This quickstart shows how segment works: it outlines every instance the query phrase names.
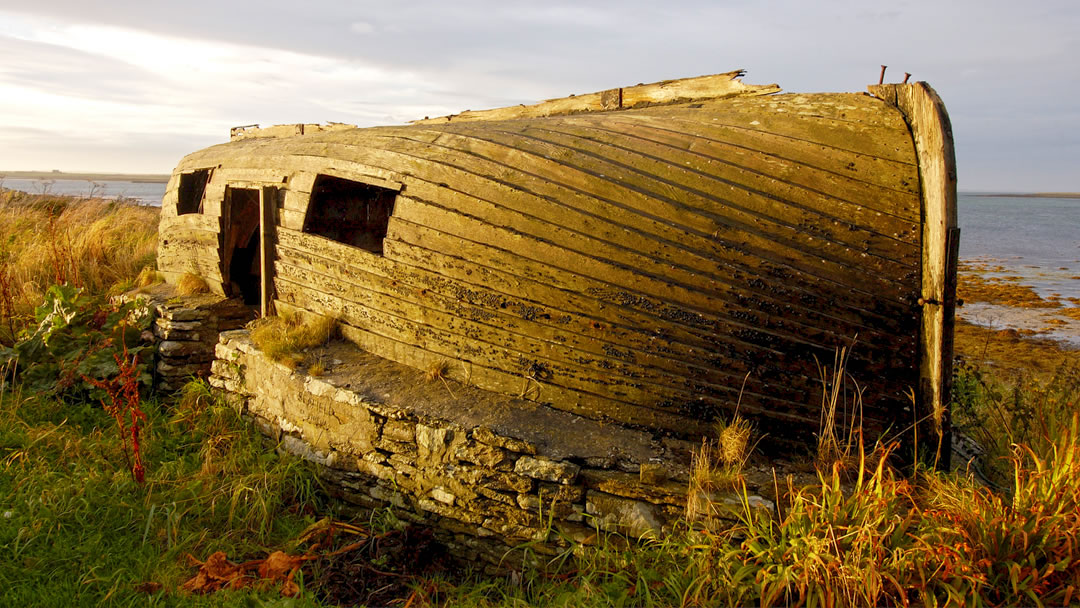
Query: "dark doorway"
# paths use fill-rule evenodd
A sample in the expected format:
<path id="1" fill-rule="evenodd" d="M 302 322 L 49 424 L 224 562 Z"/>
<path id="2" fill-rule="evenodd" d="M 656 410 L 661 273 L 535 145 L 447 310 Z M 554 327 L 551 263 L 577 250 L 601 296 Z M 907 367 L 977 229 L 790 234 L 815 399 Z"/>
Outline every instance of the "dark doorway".
<path id="1" fill-rule="evenodd" d="M 225 219 L 222 263 L 229 295 L 242 298 L 246 305 L 259 306 L 261 302 L 261 291 L 262 285 L 259 190 L 253 189 L 226 187 L 225 196 L 226 211 L 223 215 Z"/>

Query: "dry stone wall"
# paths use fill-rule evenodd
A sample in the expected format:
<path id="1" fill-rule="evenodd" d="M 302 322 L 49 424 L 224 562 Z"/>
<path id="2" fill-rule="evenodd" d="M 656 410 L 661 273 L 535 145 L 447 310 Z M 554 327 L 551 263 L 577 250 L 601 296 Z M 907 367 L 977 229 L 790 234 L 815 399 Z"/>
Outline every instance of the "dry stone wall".
<path id="1" fill-rule="evenodd" d="M 254 317 L 252 310 L 236 299 L 207 294 L 179 296 L 170 285 L 158 285 L 151 289 L 129 294 L 125 297 L 146 299 L 155 317 L 152 332 L 156 348 L 154 371 L 155 389 L 169 391 L 177 390 L 193 378 L 205 378 L 209 376 L 215 348 L 220 332 L 241 328 Z"/>
<path id="2" fill-rule="evenodd" d="M 502 397 L 494 404 L 471 398 L 470 388 L 456 383 L 455 396 L 440 407 L 434 398 L 405 402 L 379 381 L 391 365 L 402 394 L 414 395 L 418 385 L 429 384 L 420 372 L 368 355 L 358 366 L 364 373 L 341 376 L 313 377 L 270 360 L 254 347 L 246 330 L 222 332 L 209 382 L 237 399 L 243 412 L 284 448 L 320 465 L 346 500 L 367 510 L 392 506 L 398 517 L 431 525 L 460 559 L 505 567 L 515 547 L 528 543 L 533 555 L 556 554 L 575 542 L 592 543 L 600 532 L 617 532 L 632 537 L 660 533 L 684 511 L 691 444 L 585 418 L 524 400 Z"/>

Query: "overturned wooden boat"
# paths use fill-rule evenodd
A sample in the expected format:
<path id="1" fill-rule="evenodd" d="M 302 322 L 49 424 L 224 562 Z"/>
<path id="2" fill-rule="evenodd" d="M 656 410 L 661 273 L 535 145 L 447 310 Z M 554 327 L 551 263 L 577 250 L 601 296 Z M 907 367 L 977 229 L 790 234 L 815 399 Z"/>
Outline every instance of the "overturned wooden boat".
<path id="1" fill-rule="evenodd" d="M 839 348 L 851 347 L 846 371 L 861 391 L 864 427 L 877 432 L 936 417 L 941 432 L 949 388 L 957 233 L 951 132 L 942 102 L 926 83 L 871 86 L 871 94 L 778 94 L 779 87 L 745 85 L 732 73 L 623 88 L 514 107 L 422 120 L 408 126 L 366 128 L 308 125 L 235 129 L 232 141 L 188 155 L 173 173 L 163 204 L 158 265 L 170 282 L 190 272 L 205 278 L 215 292 L 242 298 L 263 312 L 306 311 L 339 318 L 347 338 L 370 353 L 420 369 L 446 365 L 457 380 L 590 417 L 684 436 L 702 432 L 737 409 L 777 435 L 807 433 L 818 429 L 823 389 Z"/>

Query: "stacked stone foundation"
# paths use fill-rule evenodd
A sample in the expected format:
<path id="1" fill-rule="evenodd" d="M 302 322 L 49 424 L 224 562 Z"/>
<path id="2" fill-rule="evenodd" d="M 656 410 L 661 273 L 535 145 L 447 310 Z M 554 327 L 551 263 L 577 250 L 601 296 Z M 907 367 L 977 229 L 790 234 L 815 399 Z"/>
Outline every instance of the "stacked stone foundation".
<path id="1" fill-rule="evenodd" d="M 269 360 L 253 345 L 246 330 L 222 332 L 209 383 L 231 396 L 244 413 L 283 448 L 318 464 L 344 500 L 364 509 L 392 508 L 398 518 L 431 526 L 456 558 L 498 569 L 519 567 L 528 554 L 537 561 L 595 541 L 609 531 L 631 538 L 659 533 L 684 513 L 691 443 L 592 420 L 523 400 L 509 399 L 485 413 L 469 397 L 469 388 L 458 384 L 448 408 L 429 407 L 425 402 L 403 403 L 392 394 L 379 394 L 385 387 L 358 377 L 314 377 Z M 416 370 L 401 368 L 407 383 L 430 384 L 435 392 L 443 389 Z M 371 369 L 391 363 L 380 360 L 367 365 Z"/>
<path id="2" fill-rule="evenodd" d="M 254 318 L 254 312 L 237 299 L 206 294 L 183 296 L 176 295 L 171 285 L 160 285 L 144 293 L 133 293 L 126 297 L 147 299 L 155 318 L 152 331 L 156 349 L 154 368 L 154 385 L 157 390 L 175 391 L 194 378 L 208 378 L 220 332 L 238 329 Z"/>

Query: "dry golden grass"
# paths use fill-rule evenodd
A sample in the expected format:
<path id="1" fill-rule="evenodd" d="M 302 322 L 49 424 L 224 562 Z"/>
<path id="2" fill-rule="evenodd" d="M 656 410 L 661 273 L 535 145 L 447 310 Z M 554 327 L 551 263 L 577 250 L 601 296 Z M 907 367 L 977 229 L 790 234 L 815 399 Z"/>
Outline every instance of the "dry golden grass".
<path id="1" fill-rule="evenodd" d="M 718 456 L 721 463 L 728 467 L 732 467 L 738 470 L 747 459 L 750 449 L 750 440 L 753 428 L 752 424 L 737 413 L 730 422 L 722 422 L 718 424 Z"/>
<path id="2" fill-rule="evenodd" d="M 446 378 L 449 367 L 447 361 L 439 361 L 431 364 L 427 369 L 426 374 L 428 381 L 432 382 Z"/>
<path id="3" fill-rule="evenodd" d="M 164 281 L 163 275 L 155 270 L 152 266 L 145 266 L 134 279 L 134 286 L 138 288 L 145 288 Z"/>
<path id="4" fill-rule="evenodd" d="M 818 364 L 820 379 L 823 387 L 817 446 L 817 459 L 819 468 L 826 470 L 838 462 L 843 469 L 853 469 L 858 453 L 855 449 L 859 446 L 862 424 L 862 388 L 846 372 L 851 347 L 842 347 L 835 352 L 833 366 Z"/>
<path id="5" fill-rule="evenodd" d="M 251 339 L 257 347 L 273 360 L 284 364 L 293 370 L 306 359 L 306 350 L 325 344 L 339 335 L 340 331 L 337 319 L 329 317 L 309 315 L 305 317 L 298 315 L 287 315 L 278 317 L 268 317 L 252 330 Z"/>
<path id="6" fill-rule="evenodd" d="M 115 286 L 132 287 L 134 279 L 144 267 L 153 266 L 156 254 L 159 208 L 95 199 L 36 195 L 4 190 L 0 192 L 0 264 L 7 285 L 5 297 L 11 304 L 11 314 L 26 315 L 40 302 L 44 291 L 52 283 L 67 282 L 97 292 L 106 292 Z"/>
<path id="7" fill-rule="evenodd" d="M 189 272 L 181 276 L 176 285 L 177 293 L 181 295 L 193 295 L 207 293 L 209 292 L 209 287 L 206 281 L 201 277 Z"/>

